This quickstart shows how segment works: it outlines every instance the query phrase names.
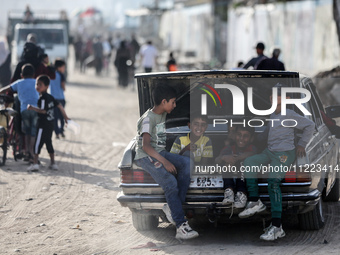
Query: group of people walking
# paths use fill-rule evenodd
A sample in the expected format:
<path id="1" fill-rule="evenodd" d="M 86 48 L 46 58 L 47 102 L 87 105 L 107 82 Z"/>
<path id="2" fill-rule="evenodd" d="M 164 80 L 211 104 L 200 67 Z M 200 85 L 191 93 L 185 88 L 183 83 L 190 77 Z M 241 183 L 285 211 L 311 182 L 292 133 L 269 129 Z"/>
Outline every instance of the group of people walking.
<path id="1" fill-rule="evenodd" d="M 91 37 L 85 40 L 80 36 L 78 36 L 73 45 L 74 47 L 76 64 L 75 68 L 80 70 L 80 72 L 84 73 L 88 67 L 94 67 L 96 75 L 101 75 L 103 71 L 108 72 L 108 66 L 111 56 L 112 45 L 107 39 L 103 39 L 101 36 L 97 36 Z"/>
<path id="2" fill-rule="evenodd" d="M 118 74 L 118 82 L 119 86 L 126 87 L 133 79 L 136 57 L 140 50 L 140 46 L 134 34 L 132 35 L 130 40 L 121 39 L 119 34 L 115 39 L 110 36 L 107 39 L 101 36 L 97 36 L 87 39 L 85 43 L 81 36 L 78 36 L 78 38 L 74 43 L 76 66 L 81 72 L 85 72 L 87 67 L 94 67 L 96 71 L 96 75 L 100 75 L 105 71 L 107 75 L 110 71 L 110 63 L 112 63 L 116 69 Z"/>
<path id="3" fill-rule="evenodd" d="M 272 52 L 272 57 L 270 58 L 264 55 L 265 46 L 264 43 L 260 42 L 256 45 L 255 49 L 256 49 L 257 56 L 252 58 L 243 66 L 237 66 L 242 69 L 247 69 L 251 67 L 256 70 L 277 70 L 284 71 L 285 69 L 284 63 L 278 60 L 281 50 L 278 48 L 274 48 Z"/>
<path id="4" fill-rule="evenodd" d="M 64 124 L 69 119 L 66 114 L 64 109 L 65 103 L 64 90 L 65 92 L 65 80 L 66 62 L 61 59 L 56 59 L 53 64 L 50 63 L 48 55 L 44 51 L 36 42 L 36 36 L 30 33 L 27 37 L 27 41 L 24 46 L 22 57 L 15 69 L 9 85 L 5 86 L 0 89 L 0 94 L 6 94 L 10 96 L 15 96 L 12 94 L 18 94 L 15 98 L 13 108 L 19 113 L 14 117 L 16 119 L 14 127 L 23 139 L 22 147 L 23 151 L 21 156 L 31 164 L 27 169 L 29 171 L 38 171 L 40 167 L 38 157 L 42 147 L 45 144 L 51 160 L 50 168 L 54 170 L 59 170 L 54 158 L 54 149 L 52 143 L 52 134 L 54 130 L 57 138 L 64 137 Z M 47 92 L 50 87 L 50 93 Z"/>
<path id="5" fill-rule="evenodd" d="M 147 40 L 145 44 L 141 45 L 137 40 L 136 36 L 133 33 L 130 40 L 122 39 L 118 34 L 114 40 L 111 36 L 106 39 L 98 36 L 88 39 L 84 44 L 84 42 L 80 35 L 74 43 L 76 66 L 82 72 L 86 71 L 86 67 L 92 66 L 95 67 L 96 73 L 99 76 L 105 68 L 108 74 L 110 63 L 113 63 L 118 75 L 118 85 L 123 88 L 128 86 L 128 84 L 132 83 L 136 69 L 140 68 L 142 72 L 151 72 L 155 70 L 154 68 L 158 65 L 159 52 L 151 40 Z M 165 65 L 166 69 L 169 71 L 177 71 L 177 64 L 173 52 L 170 52 L 169 59 Z"/>

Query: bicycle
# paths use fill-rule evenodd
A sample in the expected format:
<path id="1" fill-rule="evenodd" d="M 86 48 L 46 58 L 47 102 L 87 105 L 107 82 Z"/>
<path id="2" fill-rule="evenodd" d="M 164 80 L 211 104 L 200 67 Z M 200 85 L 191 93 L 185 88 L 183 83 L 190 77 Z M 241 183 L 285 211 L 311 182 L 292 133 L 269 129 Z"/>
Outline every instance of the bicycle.
<path id="1" fill-rule="evenodd" d="M 0 95 L 0 105 L 4 107 L 3 109 L 0 109 L 0 116 L 5 119 L 5 124 L 3 123 L 3 118 L 0 126 L 0 164 L 1 166 L 5 165 L 7 157 L 7 151 L 9 146 L 11 146 L 13 151 L 13 155 L 16 162 L 17 158 L 16 159 L 16 154 L 18 147 L 18 140 L 19 136 L 16 133 L 14 126 L 14 117 L 18 112 L 9 107 L 5 107 L 14 102 L 14 100 L 12 97 L 5 95 Z"/>

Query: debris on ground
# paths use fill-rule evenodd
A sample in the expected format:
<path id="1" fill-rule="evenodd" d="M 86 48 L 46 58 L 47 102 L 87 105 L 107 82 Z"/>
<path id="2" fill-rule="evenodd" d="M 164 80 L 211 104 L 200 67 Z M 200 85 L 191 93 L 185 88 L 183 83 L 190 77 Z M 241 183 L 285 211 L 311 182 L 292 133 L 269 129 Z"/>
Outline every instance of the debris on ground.
<path id="1" fill-rule="evenodd" d="M 146 248 L 157 247 L 155 243 L 151 242 L 147 242 L 146 244 L 142 244 L 135 247 L 130 248 L 132 249 L 139 249 Z"/>

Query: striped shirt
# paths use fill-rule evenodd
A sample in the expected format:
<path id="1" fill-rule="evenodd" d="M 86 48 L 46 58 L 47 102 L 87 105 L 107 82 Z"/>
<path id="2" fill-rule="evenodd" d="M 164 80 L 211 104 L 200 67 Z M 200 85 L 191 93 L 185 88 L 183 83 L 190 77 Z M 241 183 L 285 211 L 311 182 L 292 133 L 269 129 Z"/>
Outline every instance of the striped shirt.
<path id="1" fill-rule="evenodd" d="M 200 163 L 203 157 L 204 158 L 213 158 L 213 150 L 211 140 L 207 137 L 202 135 L 195 143 L 197 147 L 196 151 L 193 152 L 194 158 L 195 163 Z M 189 133 L 185 136 L 178 136 L 173 144 L 171 149 L 170 152 L 172 153 L 179 154 L 181 150 L 185 148 L 191 142 L 190 140 Z"/>

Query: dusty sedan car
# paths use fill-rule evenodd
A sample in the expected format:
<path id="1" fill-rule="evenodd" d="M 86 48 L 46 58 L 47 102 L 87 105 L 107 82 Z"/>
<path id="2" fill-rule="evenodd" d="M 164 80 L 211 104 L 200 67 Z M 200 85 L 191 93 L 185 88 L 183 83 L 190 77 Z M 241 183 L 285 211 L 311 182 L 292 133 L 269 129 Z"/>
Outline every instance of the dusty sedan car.
<path id="1" fill-rule="evenodd" d="M 205 134 L 212 140 L 214 156 L 217 156 L 224 145 L 224 141 L 228 134 L 231 123 L 253 125 L 259 136 L 268 124 L 269 111 L 272 105 L 269 97 L 274 96 L 272 88 L 278 81 L 292 89 L 291 97 L 297 99 L 300 103 L 286 105 L 290 108 L 310 119 L 315 123 L 314 133 L 306 148 L 306 157 L 298 158 L 294 164 L 286 173 L 281 185 L 284 214 L 298 214 L 300 228 L 308 230 L 319 229 L 324 225 L 324 217 L 322 211 L 323 201 L 338 201 L 340 193 L 338 164 L 339 160 L 337 139 L 331 133 L 323 121 L 322 113 L 339 111 L 336 107 L 325 110 L 323 105 L 311 80 L 295 72 L 249 71 L 192 71 L 188 72 L 154 73 L 137 75 L 140 111 L 140 115 L 153 106 L 151 92 L 155 86 L 164 83 L 174 87 L 177 92 L 177 107 L 167 116 L 166 125 L 166 150 L 170 150 L 173 142 L 178 135 L 185 135 L 190 131 L 187 125 L 190 119 L 190 113 L 199 111 L 208 116 L 209 124 Z M 132 213 L 133 225 L 138 230 L 148 230 L 158 226 L 160 218 L 166 220 L 162 208 L 166 201 L 161 188 L 148 173 L 134 164 L 135 146 L 136 142 L 133 138 L 125 150 L 119 166 L 121 177 L 120 187 L 122 190 L 117 197 L 122 206 L 129 207 Z M 187 213 L 187 217 L 207 217 L 210 221 L 227 220 L 232 211 L 235 218 L 240 210 L 220 204 L 224 197 L 223 179 L 220 173 L 213 174 L 203 171 L 192 173 L 190 186 L 187 194 L 186 203 L 183 207 Z M 270 203 L 267 188 L 266 176 L 262 173 L 259 177 L 260 197 L 270 211 Z M 257 141 L 256 145 L 259 150 L 265 149 L 266 143 Z M 299 88 L 309 92 L 310 98 L 299 92 Z M 302 136 L 298 131 L 295 136 L 296 142 Z"/>

